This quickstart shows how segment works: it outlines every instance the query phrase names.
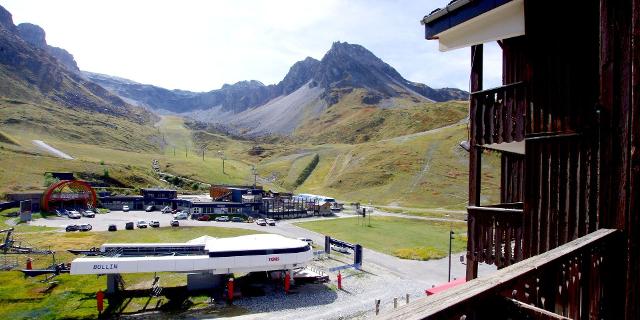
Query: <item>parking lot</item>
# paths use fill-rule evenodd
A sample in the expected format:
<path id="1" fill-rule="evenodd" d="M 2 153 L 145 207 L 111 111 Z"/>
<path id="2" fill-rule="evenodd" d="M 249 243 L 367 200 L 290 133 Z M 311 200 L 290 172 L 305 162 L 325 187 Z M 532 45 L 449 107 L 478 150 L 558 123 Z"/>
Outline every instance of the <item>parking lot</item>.
<path id="1" fill-rule="evenodd" d="M 128 221 L 136 224 L 138 220 L 143 220 L 148 223 L 153 220 L 158 221 L 161 227 L 170 227 L 170 223 L 174 215 L 168 213 L 164 214 L 159 211 L 148 212 L 142 211 L 130 211 L 126 212 L 120 211 L 113 211 L 103 214 L 98 214 L 93 218 L 82 217 L 79 219 L 71 219 L 65 216 L 59 217 L 49 217 L 45 219 L 40 219 L 30 222 L 31 225 L 43 226 L 60 228 L 63 232 L 65 226 L 72 224 L 85 224 L 87 223 L 92 225 L 92 231 L 107 231 L 109 225 L 115 224 L 118 230 L 125 230 L 125 225 Z M 234 222 L 200 221 L 189 219 L 179 221 L 180 226 L 205 226 L 230 227 L 248 229 L 275 233 L 272 226 L 260 226 L 255 223 L 241 222 Z"/>

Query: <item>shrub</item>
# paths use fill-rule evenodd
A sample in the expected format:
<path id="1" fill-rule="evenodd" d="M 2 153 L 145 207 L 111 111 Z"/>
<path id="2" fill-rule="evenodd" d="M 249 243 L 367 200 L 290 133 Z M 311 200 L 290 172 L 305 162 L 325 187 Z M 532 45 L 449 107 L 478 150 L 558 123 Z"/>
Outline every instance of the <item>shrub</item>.
<path id="1" fill-rule="evenodd" d="M 432 259 L 437 259 L 445 257 L 447 253 L 443 251 L 430 246 L 425 247 L 404 248 L 395 250 L 393 253 L 396 256 L 403 259 L 420 260 L 424 261 Z"/>
<path id="2" fill-rule="evenodd" d="M 104 169 L 103 172 L 103 177 L 105 178 L 109 178 L 109 173 L 108 169 Z"/>
<path id="3" fill-rule="evenodd" d="M 51 185 L 60 181 L 58 178 L 52 177 L 54 176 L 50 173 L 45 173 L 44 176 L 44 186 L 47 187 L 51 186 Z"/>
<path id="4" fill-rule="evenodd" d="M 317 154 L 316 153 L 310 163 L 306 166 L 294 183 L 294 187 L 296 187 L 302 185 L 310 175 L 316 167 L 319 162 L 319 155 Z"/>

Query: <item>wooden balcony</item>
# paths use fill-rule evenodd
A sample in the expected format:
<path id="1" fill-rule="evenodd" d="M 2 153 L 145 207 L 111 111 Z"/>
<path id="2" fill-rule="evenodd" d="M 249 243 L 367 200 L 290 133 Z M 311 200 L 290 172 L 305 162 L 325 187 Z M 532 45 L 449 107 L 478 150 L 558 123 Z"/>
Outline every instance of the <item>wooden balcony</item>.
<path id="1" fill-rule="evenodd" d="M 528 103 L 527 87 L 523 81 L 496 88 L 471 93 L 470 114 L 470 141 L 471 145 L 484 145 L 515 142 L 523 141 L 525 136 L 525 127 L 526 111 Z"/>
<path id="2" fill-rule="evenodd" d="M 488 276 L 476 279 L 441 293 L 420 299 L 382 316 L 383 319 L 453 319 L 457 320 L 490 319 L 622 319 L 624 298 L 622 273 L 617 270 L 623 262 L 622 250 L 623 246 L 621 233 L 611 229 L 600 229 L 547 252 L 506 267 Z"/>
<path id="3" fill-rule="evenodd" d="M 476 264 L 480 262 L 489 264 L 493 264 L 500 268 L 506 267 L 523 259 L 523 203 L 507 203 L 493 206 L 471 206 L 467 208 L 468 214 L 468 232 L 467 259 L 469 264 Z"/>

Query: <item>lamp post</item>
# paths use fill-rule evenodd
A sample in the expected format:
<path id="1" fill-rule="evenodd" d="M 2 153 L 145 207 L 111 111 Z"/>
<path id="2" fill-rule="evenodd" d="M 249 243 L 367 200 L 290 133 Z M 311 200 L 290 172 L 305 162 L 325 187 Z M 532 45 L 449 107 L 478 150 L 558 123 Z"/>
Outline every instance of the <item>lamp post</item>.
<path id="1" fill-rule="evenodd" d="M 449 246 L 448 265 L 448 282 L 452 281 L 451 280 L 451 265 L 452 247 L 452 241 L 454 238 L 454 232 L 452 229 L 452 224 L 450 224 L 449 237 Z M 449 217 L 448 213 L 445 217 Z"/>

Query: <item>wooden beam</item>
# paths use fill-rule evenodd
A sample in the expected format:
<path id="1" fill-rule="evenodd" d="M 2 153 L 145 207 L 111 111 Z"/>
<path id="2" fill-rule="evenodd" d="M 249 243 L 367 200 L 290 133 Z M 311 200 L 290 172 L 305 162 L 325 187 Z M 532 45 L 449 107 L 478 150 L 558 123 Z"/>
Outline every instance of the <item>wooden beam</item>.
<path id="1" fill-rule="evenodd" d="M 514 304 L 515 306 L 528 315 L 533 319 L 539 319 L 560 320 L 572 320 L 569 318 L 538 307 L 524 303 L 514 299 L 508 298 L 503 298 L 506 300 Z"/>
<path id="2" fill-rule="evenodd" d="M 631 80 L 631 128 L 630 181 L 629 192 L 630 198 L 629 211 L 626 218 L 627 234 L 627 266 L 625 298 L 626 298 L 625 314 L 624 315 L 625 319 L 640 319 L 640 307 L 638 303 L 640 296 L 640 244 L 637 240 L 640 236 L 640 69 L 640 0 L 633 0 L 631 12 L 632 16 L 631 35 L 631 67 L 632 71 Z"/>
<path id="3" fill-rule="evenodd" d="M 481 184 L 481 159 L 482 149 L 478 147 L 473 139 L 470 139 L 469 166 L 469 183 L 468 204 L 472 206 L 480 206 Z M 471 59 L 470 92 L 477 92 L 482 90 L 483 69 L 483 44 L 471 46 Z M 473 279 L 477 278 L 478 266 L 478 262 L 474 259 L 472 255 L 467 255 L 467 264 L 466 279 Z M 476 121 L 473 97 L 470 97 L 470 124 L 469 128 L 470 132 L 469 137 L 475 135 Z M 471 223 L 468 223 L 468 231 L 469 239 L 474 236 L 471 232 Z"/>
<path id="4" fill-rule="evenodd" d="M 475 144 L 470 141 L 471 150 L 470 151 L 469 178 L 469 205 L 476 206 L 480 206 L 481 174 L 481 156 L 482 150 L 478 148 Z M 482 91 L 483 63 L 483 44 L 471 46 L 471 73 L 470 78 L 471 82 L 471 86 L 470 90 L 473 92 Z M 470 129 L 473 135 L 476 125 L 472 115 L 470 115 Z"/>

